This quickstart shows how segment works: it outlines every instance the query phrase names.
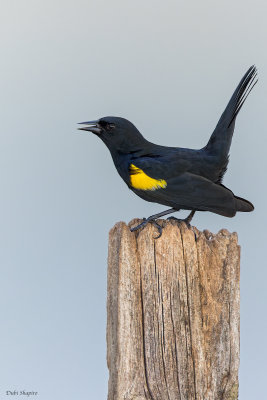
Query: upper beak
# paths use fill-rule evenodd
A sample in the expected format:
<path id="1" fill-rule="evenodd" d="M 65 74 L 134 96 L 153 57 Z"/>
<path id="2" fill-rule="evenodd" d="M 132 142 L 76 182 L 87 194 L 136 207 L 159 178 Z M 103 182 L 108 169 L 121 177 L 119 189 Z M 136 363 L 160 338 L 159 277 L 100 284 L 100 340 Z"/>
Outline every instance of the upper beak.
<path id="1" fill-rule="evenodd" d="M 99 120 L 94 120 L 96 121 L 90 121 L 78 123 L 84 125 L 89 125 L 81 128 L 78 128 L 79 130 L 90 131 L 93 133 L 98 134 L 98 136 L 101 132 L 101 129 L 99 124 Z"/>

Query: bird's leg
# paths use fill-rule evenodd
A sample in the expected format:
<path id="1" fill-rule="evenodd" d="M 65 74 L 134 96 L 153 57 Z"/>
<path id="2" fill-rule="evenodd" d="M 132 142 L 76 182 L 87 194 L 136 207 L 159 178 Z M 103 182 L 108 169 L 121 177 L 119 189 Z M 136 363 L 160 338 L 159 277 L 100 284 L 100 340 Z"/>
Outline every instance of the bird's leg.
<path id="1" fill-rule="evenodd" d="M 152 223 L 155 227 L 156 226 L 159 232 L 159 236 L 155 238 L 158 239 L 162 234 L 162 228 L 156 221 L 156 219 L 174 212 L 179 211 L 179 210 L 172 208 L 171 208 L 162 212 L 151 216 L 145 219 L 144 220 L 143 222 L 136 226 L 130 229 L 133 232 L 145 227 L 148 223 Z"/>
<path id="2" fill-rule="evenodd" d="M 188 225 L 190 225 L 190 223 L 196 211 L 194 210 L 192 210 L 188 216 L 184 219 L 184 222 Z"/>
<path id="3" fill-rule="evenodd" d="M 196 211 L 194 210 L 192 210 L 188 216 L 184 219 L 179 219 L 175 217 L 172 216 L 167 218 L 167 219 L 171 219 L 176 220 L 180 222 L 185 222 L 187 226 L 189 226 L 192 219 Z"/>

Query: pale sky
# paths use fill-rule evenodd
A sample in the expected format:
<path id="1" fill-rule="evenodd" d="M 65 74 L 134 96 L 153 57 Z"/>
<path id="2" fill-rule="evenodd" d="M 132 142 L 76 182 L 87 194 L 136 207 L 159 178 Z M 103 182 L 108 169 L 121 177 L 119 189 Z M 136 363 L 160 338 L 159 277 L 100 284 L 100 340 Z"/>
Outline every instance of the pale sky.
<path id="1" fill-rule="evenodd" d="M 1 112 L 0 180 L 2 188 L 0 199 L 1 268 L 0 301 L 1 328 L 0 399 L 4 399 L 6 390 L 39 391 L 38 400 L 101 400 L 106 398 L 108 375 L 106 364 L 106 269 L 108 230 L 119 220 L 129 221 L 133 218 L 148 216 L 162 210 L 162 206 L 145 202 L 131 192 L 117 174 L 107 149 L 97 137 L 89 133 L 76 133 L 76 123 L 109 115 L 125 117 L 133 122 L 148 140 L 159 144 L 196 148 L 205 145 L 236 86 L 250 65 L 257 64 L 260 79 L 239 114 L 231 150 L 230 163 L 224 182 L 236 194 L 254 202 L 256 211 L 229 219 L 210 213 L 197 213 L 192 223 L 199 228 L 216 232 L 222 228 L 237 232 L 241 249 L 241 343 L 240 400 L 262 399 L 266 392 L 266 292 L 267 270 L 265 251 L 266 201 L 266 126 L 267 34 L 266 17 L 267 7 L 265 1 L 184 1 L 60 0 L 2 0 L 0 18 L 1 62 L 0 66 Z"/>

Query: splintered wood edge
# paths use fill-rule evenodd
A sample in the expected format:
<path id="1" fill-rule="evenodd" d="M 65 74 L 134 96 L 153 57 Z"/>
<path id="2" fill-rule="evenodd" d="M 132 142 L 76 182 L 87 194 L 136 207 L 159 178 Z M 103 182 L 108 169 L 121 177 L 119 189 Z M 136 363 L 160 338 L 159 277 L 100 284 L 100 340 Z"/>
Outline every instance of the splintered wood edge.
<path id="1" fill-rule="evenodd" d="M 233 240 L 237 243 L 238 241 L 238 237 L 237 232 L 230 232 L 224 228 L 220 229 L 217 233 L 213 233 L 206 229 L 202 231 L 198 230 L 195 226 L 187 226 L 185 222 L 179 222 L 174 220 L 170 220 L 158 219 L 157 223 L 162 226 L 163 230 L 162 231 L 162 237 L 164 234 L 164 228 L 168 226 L 177 226 L 185 230 L 194 231 L 196 242 L 203 234 L 206 240 L 210 241 L 218 239 L 223 236 Z M 128 224 L 123 221 L 118 222 L 110 229 L 109 233 L 109 237 L 113 236 L 116 230 L 122 234 L 123 229 L 127 229 L 129 233 L 137 238 L 141 232 L 149 227 L 151 228 L 153 236 L 157 237 L 158 231 L 153 225 L 149 224 L 144 228 L 137 231 L 131 232 L 129 229 L 143 222 L 143 219 L 133 218 Z"/>

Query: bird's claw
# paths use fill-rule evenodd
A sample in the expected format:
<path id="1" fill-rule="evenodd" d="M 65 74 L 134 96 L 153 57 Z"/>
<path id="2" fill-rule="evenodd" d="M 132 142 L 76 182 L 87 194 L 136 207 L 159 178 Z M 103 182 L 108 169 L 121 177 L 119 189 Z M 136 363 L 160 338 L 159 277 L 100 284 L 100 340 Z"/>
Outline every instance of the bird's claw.
<path id="1" fill-rule="evenodd" d="M 142 229 L 149 223 L 153 224 L 153 226 L 157 228 L 159 235 L 154 239 L 157 239 L 161 237 L 163 228 L 165 225 L 161 225 L 157 223 L 157 218 L 158 218 L 179 210 L 173 209 L 173 208 L 165 211 L 161 213 L 155 214 L 147 218 L 143 218 L 143 221 L 138 225 L 134 227 L 130 228 L 131 232 L 138 231 L 136 230 Z M 191 227 L 190 223 L 195 212 L 196 211 L 192 210 L 188 217 L 184 219 L 178 219 L 174 217 L 170 217 L 167 219 L 171 219 L 176 220 L 180 222 L 185 222 L 189 229 Z"/>
<path id="2" fill-rule="evenodd" d="M 190 223 L 194 214 L 193 210 L 189 215 L 189 216 L 184 219 L 180 219 L 173 216 L 168 217 L 167 219 L 170 220 L 174 220 L 179 222 L 179 223 L 183 222 L 188 226 L 186 227 L 191 228 L 191 224 Z"/>
<path id="3" fill-rule="evenodd" d="M 148 222 L 151 222 L 158 230 L 159 235 L 153 238 L 156 239 L 157 239 L 161 237 L 162 233 L 162 226 L 157 223 L 156 220 L 152 220 Z"/>
<path id="4" fill-rule="evenodd" d="M 179 222 L 183 221 L 182 220 L 177 218 L 173 216 L 171 216 L 166 219 L 168 220 L 175 220 Z"/>
<path id="5" fill-rule="evenodd" d="M 131 228 L 130 229 L 131 232 L 138 231 L 136 230 L 142 229 L 149 223 L 150 223 L 158 229 L 159 235 L 153 238 L 156 239 L 157 239 L 161 237 L 162 233 L 162 229 L 161 225 L 160 225 L 155 221 L 157 220 L 146 218 L 148 219 L 143 218 L 143 222 L 136 226 Z"/>
<path id="6" fill-rule="evenodd" d="M 187 228 L 191 228 L 191 226 L 190 222 L 187 218 L 183 219 L 179 219 L 175 217 L 172 216 L 167 218 L 169 220 L 174 220 L 180 223 L 183 222 L 186 224 Z"/>
<path id="7" fill-rule="evenodd" d="M 131 230 L 129 231 L 133 232 L 145 227 L 149 221 L 147 219 L 143 219 L 143 222 L 138 225 L 129 229 Z"/>

